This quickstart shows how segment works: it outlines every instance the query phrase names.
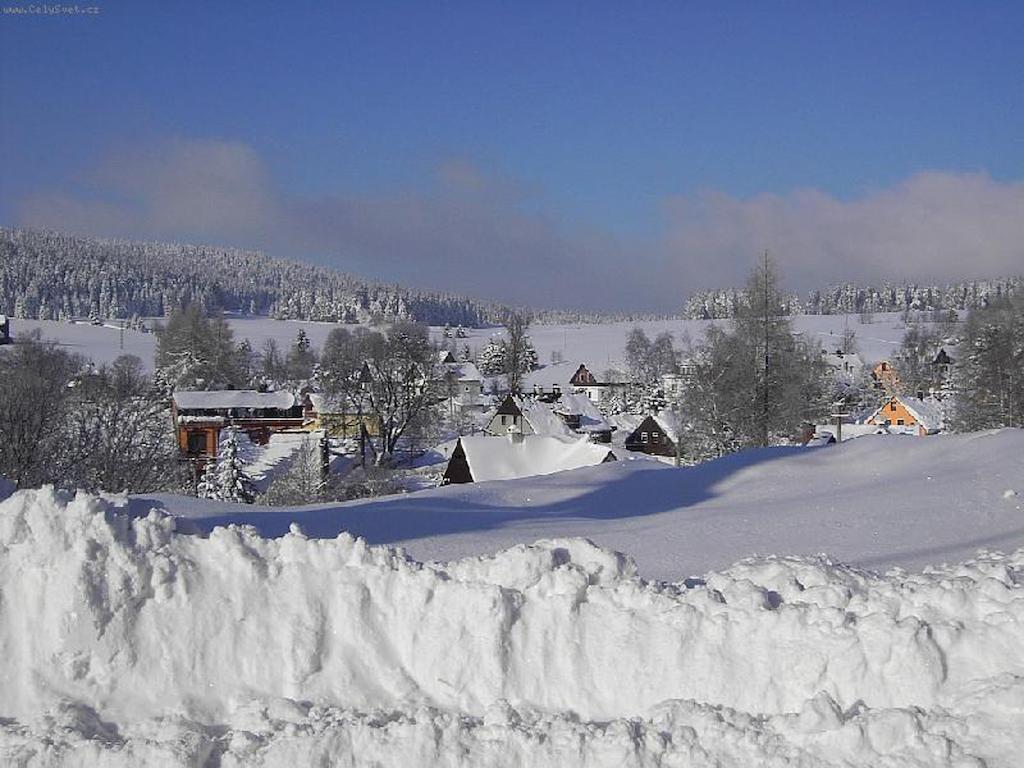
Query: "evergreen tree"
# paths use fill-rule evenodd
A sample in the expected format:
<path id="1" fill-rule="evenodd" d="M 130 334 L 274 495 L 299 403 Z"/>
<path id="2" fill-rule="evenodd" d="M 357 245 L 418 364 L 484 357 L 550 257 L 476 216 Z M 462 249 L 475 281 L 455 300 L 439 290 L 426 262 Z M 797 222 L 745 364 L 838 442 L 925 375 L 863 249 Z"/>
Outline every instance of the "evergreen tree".
<path id="1" fill-rule="evenodd" d="M 477 364 L 482 374 L 489 376 L 497 376 L 503 374 L 505 370 L 505 346 L 499 339 L 493 338 L 481 349 L 477 359 Z"/>
<path id="2" fill-rule="evenodd" d="M 228 426 L 223 430 L 216 460 L 213 465 L 207 468 L 198 488 L 198 497 L 241 503 L 251 504 L 256 496 L 251 478 L 244 472 L 244 465 L 239 452 L 238 430 L 232 426 Z"/>
<path id="3" fill-rule="evenodd" d="M 992 302 L 987 308 L 972 311 L 964 325 L 963 341 L 959 348 L 960 357 L 955 367 L 953 388 L 955 399 L 952 422 L 955 428 L 961 431 L 1024 426 L 1024 296 Z"/>

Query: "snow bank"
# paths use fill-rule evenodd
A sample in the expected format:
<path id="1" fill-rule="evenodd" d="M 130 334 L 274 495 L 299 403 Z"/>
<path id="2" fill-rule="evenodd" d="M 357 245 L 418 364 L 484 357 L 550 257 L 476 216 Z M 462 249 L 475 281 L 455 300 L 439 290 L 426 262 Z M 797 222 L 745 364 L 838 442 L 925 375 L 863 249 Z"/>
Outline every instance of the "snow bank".
<path id="1" fill-rule="evenodd" d="M 343 533 L 337 539 L 309 540 L 298 529 L 280 539 L 263 539 L 250 528 L 217 528 L 206 538 L 177 533 L 175 519 L 158 513 L 131 520 L 112 502 L 81 494 L 73 498 L 45 490 L 19 492 L 0 504 L 0 761 L 21 765 L 197 765 L 824 765 L 843 760 L 845 765 L 1013 765 L 1024 752 L 1024 549 L 1011 555 L 985 554 L 962 564 L 912 574 L 896 571 L 882 577 L 821 558 L 756 558 L 677 585 L 644 582 L 630 559 L 579 539 L 552 540 L 442 565 L 417 563 L 396 549 L 369 546 Z"/>

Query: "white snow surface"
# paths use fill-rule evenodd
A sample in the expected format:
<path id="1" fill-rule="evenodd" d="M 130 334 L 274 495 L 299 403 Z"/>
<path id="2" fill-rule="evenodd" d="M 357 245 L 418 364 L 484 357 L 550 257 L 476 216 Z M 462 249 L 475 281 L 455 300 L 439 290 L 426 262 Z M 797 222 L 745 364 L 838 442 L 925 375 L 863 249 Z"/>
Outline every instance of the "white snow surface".
<path id="1" fill-rule="evenodd" d="M 570 377 L 582 361 L 600 378 L 606 369 L 622 360 L 627 334 L 635 327 L 641 327 L 652 337 L 663 331 L 671 332 L 678 342 L 686 336 L 698 341 L 711 321 L 695 320 L 653 320 L 599 324 L 531 325 L 530 335 L 542 363 L 547 363 L 554 352 L 576 362 L 568 373 Z M 125 329 L 122 337 L 117 323 L 96 326 L 86 323 L 73 323 L 12 318 L 12 335 L 39 329 L 46 338 L 55 339 L 71 351 L 85 355 L 98 364 L 111 362 L 121 354 L 135 354 L 148 368 L 152 368 L 156 341 L 154 334 Z M 845 326 L 855 331 L 862 360 L 869 364 L 891 357 L 900 344 L 906 327 L 898 313 L 877 313 L 872 324 L 860 324 L 856 315 L 798 316 L 793 318 L 794 328 L 821 342 L 827 348 L 835 346 Z M 319 349 L 336 323 L 308 321 L 284 321 L 258 317 L 228 317 L 237 341 L 248 338 L 254 349 L 260 349 L 266 339 L 274 339 L 283 350 L 294 342 L 299 329 L 304 330 L 313 346 Z M 466 344 L 473 350 L 480 350 L 492 336 L 502 336 L 501 328 L 466 329 L 467 338 L 458 340 L 459 349 Z M 553 371 L 561 372 L 570 366 L 566 365 L 536 375 L 545 379 Z M 432 328 L 434 340 L 442 341 L 442 327 Z"/>
<path id="2" fill-rule="evenodd" d="M 296 521 L 310 536 L 333 537 L 344 530 L 376 544 L 400 544 L 418 559 L 444 561 L 483 554 L 543 538 L 586 537 L 607 548 L 630 553 L 644 577 L 671 581 L 726 567 L 742 557 L 776 553 L 811 555 L 826 552 L 849 564 L 874 569 L 898 566 L 912 569 L 970 558 L 981 547 L 1024 548 L 1024 500 L 1002 497 L 1007 488 L 1024 489 L 1024 430 L 1007 429 L 962 435 L 868 435 L 839 445 L 752 450 L 693 467 L 680 468 L 647 459 L 624 460 L 547 476 L 438 488 L 395 497 L 287 510 L 202 502 L 186 497 L 159 495 L 132 500 L 133 506 L 144 512 L 154 505 L 189 518 L 204 531 L 229 523 L 251 524 L 267 536 L 281 536 Z"/>
<path id="3" fill-rule="evenodd" d="M 1019 765 L 1024 751 L 1024 549 L 1006 555 L 991 553 L 919 573 L 861 571 L 825 557 L 772 556 L 745 560 L 697 579 L 668 584 L 641 580 L 631 559 L 581 539 L 552 539 L 442 564 L 417 563 L 399 550 L 371 546 L 344 533 L 326 541 L 309 538 L 297 528 L 277 539 L 264 539 L 251 527 L 216 528 L 207 537 L 176 532 L 176 520 L 158 512 L 132 518 L 116 500 L 42 490 L 20 491 L 0 504 L 0 762 L 6 765 L 203 766 L 944 766 L 1000 768 Z"/>

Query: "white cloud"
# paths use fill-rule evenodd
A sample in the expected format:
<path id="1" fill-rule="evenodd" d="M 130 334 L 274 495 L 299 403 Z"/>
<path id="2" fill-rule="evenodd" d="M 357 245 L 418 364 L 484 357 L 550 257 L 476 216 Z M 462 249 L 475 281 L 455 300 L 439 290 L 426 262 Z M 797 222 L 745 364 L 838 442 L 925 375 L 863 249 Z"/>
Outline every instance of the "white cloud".
<path id="1" fill-rule="evenodd" d="M 521 182 L 457 159 L 439 165 L 430 188 L 375 197 L 352 195 L 305 199 L 285 195 L 277 188 L 260 155 L 244 143 L 206 139 L 174 139 L 151 148 L 113 153 L 77 181 L 76 192 L 43 193 L 21 201 L 18 224 L 99 235 L 188 240 L 260 248 L 278 256 L 311 259 L 357 273 L 414 286 L 536 305 L 662 311 L 677 310 L 689 289 L 739 284 L 765 247 L 773 253 L 789 286 L 799 290 L 840 280 L 947 280 L 1024 272 L 1024 182 L 998 182 L 984 174 L 920 173 L 889 189 L 874 190 L 847 201 L 812 189 L 740 199 L 714 191 L 664 201 L 662 230 L 646 238 L 617 239 L 600 226 L 565 221 Z"/>

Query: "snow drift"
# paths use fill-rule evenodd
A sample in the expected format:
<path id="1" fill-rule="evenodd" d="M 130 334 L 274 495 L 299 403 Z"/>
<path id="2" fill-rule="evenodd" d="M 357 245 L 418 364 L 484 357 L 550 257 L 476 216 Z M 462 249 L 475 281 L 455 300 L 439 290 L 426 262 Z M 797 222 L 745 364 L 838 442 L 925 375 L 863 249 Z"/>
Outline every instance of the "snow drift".
<path id="1" fill-rule="evenodd" d="M 206 537 L 177 533 L 175 519 L 157 512 L 132 520 L 110 500 L 43 490 L 18 492 L 0 505 L 0 761 L 17 765 L 528 765 L 1014 765 L 1024 753 L 1024 549 L 1010 555 L 986 553 L 959 565 L 879 576 L 820 558 L 772 557 L 743 561 L 724 571 L 674 584 L 644 582 L 630 559 L 579 539 L 552 540 L 442 565 L 417 563 L 396 549 L 370 546 L 344 533 L 335 539 L 309 540 L 297 529 L 280 539 L 265 539 L 247 527 L 217 528 Z"/>

